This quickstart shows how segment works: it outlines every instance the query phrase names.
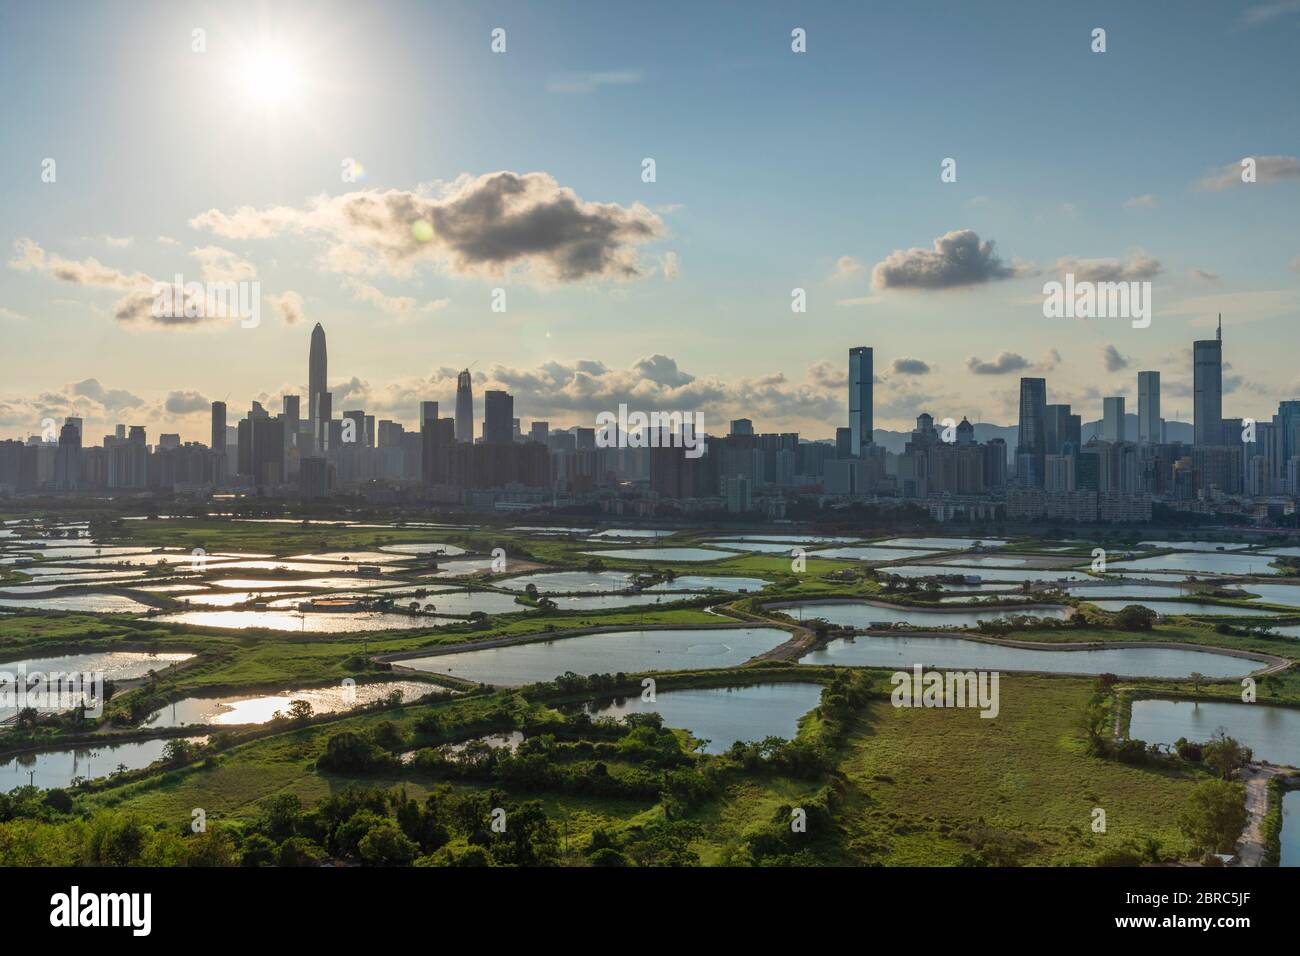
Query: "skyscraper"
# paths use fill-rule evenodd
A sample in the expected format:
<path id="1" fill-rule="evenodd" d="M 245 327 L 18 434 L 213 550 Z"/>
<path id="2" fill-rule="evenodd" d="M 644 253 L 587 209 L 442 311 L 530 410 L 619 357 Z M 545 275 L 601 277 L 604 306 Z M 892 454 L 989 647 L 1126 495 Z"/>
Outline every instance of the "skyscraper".
<path id="1" fill-rule="evenodd" d="M 489 390 L 484 393 L 484 405 L 485 413 L 483 433 L 483 442 L 494 444 L 511 444 L 513 439 L 513 396 L 502 390 Z"/>
<path id="2" fill-rule="evenodd" d="M 224 401 L 212 401 L 211 406 L 211 449 L 215 452 L 225 453 L 226 448 L 226 421 L 227 407 Z"/>
<path id="3" fill-rule="evenodd" d="M 1139 371 L 1138 376 L 1138 441 L 1143 444 L 1159 444 L 1162 440 L 1160 420 L 1160 373 L 1156 371 Z"/>
<path id="4" fill-rule="evenodd" d="M 1215 339 L 1195 341 L 1193 346 L 1194 376 L 1194 445 L 1220 445 L 1222 441 L 1222 332 L 1220 315 L 1218 332 Z"/>
<path id="5" fill-rule="evenodd" d="M 472 443 L 474 439 L 474 426 L 472 381 L 470 373 L 468 369 L 459 372 L 457 386 L 455 416 L 455 437 L 458 442 Z"/>
<path id="6" fill-rule="evenodd" d="M 873 442 L 873 350 L 869 347 L 854 347 L 849 350 L 849 404 L 850 452 L 853 457 L 860 457 L 864 447 Z"/>
<path id="7" fill-rule="evenodd" d="M 1102 437 L 1105 441 L 1115 443 L 1126 441 L 1125 426 L 1125 400 L 1123 396 L 1103 398 L 1103 406 Z"/>
<path id="8" fill-rule="evenodd" d="M 311 333 L 309 359 L 309 404 L 308 415 L 313 436 L 320 436 L 321 428 L 317 423 L 323 418 L 328 419 L 329 413 L 322 414 L 319 408 L 320 396 L 327 391 L 327 355 L 325 334 L 321 324 L 317 323 Z M 315 452 L 320 453 L 319 444 Z"/>
<path id="9" fill-rule="evenodd" d="M 1018 442 L 1016 452 L 1017 479 L 1022 487 L 1042 487 L 1043 483 L 1046 440 L 1046 381 L 1042 378 L 1021 378 L 1020 387 Z"/>

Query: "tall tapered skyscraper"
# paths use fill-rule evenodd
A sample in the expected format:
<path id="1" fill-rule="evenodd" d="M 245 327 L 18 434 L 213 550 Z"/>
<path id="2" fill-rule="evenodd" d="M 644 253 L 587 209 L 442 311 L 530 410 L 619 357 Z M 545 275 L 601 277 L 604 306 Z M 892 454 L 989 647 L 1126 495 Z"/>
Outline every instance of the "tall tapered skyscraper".
<path id="1" fill-rule="evenodd" d="M 456 398 L 455 415 L 455 437 L 458 442 L 472 443 L 474 439 L 473 403 L 472 382 L 470 372 L 466 369 L 459 373 Z"/>
<path id="2" fill-rule="evenodd" d="M 1214 340 L 1195 341 L 1193 346 L 1194 378 L 1194 445 L 1219 445 L 1223 443 L 1222 410 L 1222 333 L 1220 316 L 1218 331 Z"/>
<path id="3" fill-rule="evenodd" d="M 865 447 L 873 443 L 873 352 L 871 347 L 854 347 L 849 350 L 849 394 L 850 452 L 853 457 L 859 457 Z"/>
<path id="4" fill-rule="evenodd" d="M 327 391 L 327 355 L 325 334 L 321 324 L 317 322 L 311 334 L 309 359 L 309 418 L 313 437 L 321 434 L 318 422 L 320 418 L 320 396 Z"/>

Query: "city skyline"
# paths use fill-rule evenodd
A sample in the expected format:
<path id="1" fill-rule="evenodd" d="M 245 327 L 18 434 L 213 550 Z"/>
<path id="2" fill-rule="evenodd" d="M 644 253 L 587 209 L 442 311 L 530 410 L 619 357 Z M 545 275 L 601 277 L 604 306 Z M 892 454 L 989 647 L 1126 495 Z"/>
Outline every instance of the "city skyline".
<path id="1" fill-rule="evenodd" d="M 386 421 L 418 427 L 431 417 L 437 420 L 439 406 L 451 409 L 456 441 L 501 440 L 500 421 L 539 424 L 558 431 L 594 427 L 595 417 L 565 425 L 527 414 L 515 415 L 514 395 L 501 389 L 484 391 L 475 405 L 472 371 L 465 369 L 456 374 L 457 386 L 450 401 L 416 397 L 412 415 L 386 417 Z M 1078 417 L 1098 425 L 1097 437 L 1107 441 L 1158 443 L 1162 426 L 1171 421 L 1192 426 L 1196 444 L 1219 444 L 1223 436 L 1196 424 L 1194 403 L 1192 420 L 1166 419 L 1161 415 L 1161 372 L 1157 370 L 1134 371 L 1136 404 L 1127 413 L 1124 395 L 1098 398 L 1095 419 L 1084 410 Z M 845 410 L 841 422 L 831 426 L 830 435 L 805 436 L 811 441 L 835 443 L 838 431 L 848 431 L 850 457 L 858 457 L 873 439 L 859 437 L 876 433 L 871 421 L 874 403 L 873 348 L 868 346 L 849 347 L 843 388 Z M 307 433 L 320 442 L 320 421 L 335 420 L 333 390 L 326 387 L 328 339 L 323 323 L 317 322 L 310 333 L 307 364 L 309 385 L 301 392 L 247 397 L 248 407 L 261 408 L 281 399 L 286 416 L 297 422 L 299 403 L 305 394 L 311 412 L 305 421 Z M 958 411 L 951 420 L 1020 431 L 1019 444 L 1041 445 L 1044 441 L 1046 417 L 1052 407 L 1072 408 L 1070 403 L 1047 403 L 1049 378 L 1021 377 L 1019 406 L 1015 420 L 1005 424 L 972 420 L 968 412 Z M 1194 374 L 1206 396 L 1199 403 L 1206 421 L 1221 421 L 1222 317 L 1215 339 L 1192 342 Z M 209 403 L 199 439 L 179 432 L 153 432 L 219 449 L 225 441 L 218 433 L 218 415 L 224 424 L 230 402 L 218 399 Z M 75 422 L 80 435 L 86 431 L 85 418 L 65 415 L 59 419 L 46 419 L 39 430 L 25 435 L 0 435 L 0 439 L 35 440 L 49 435 L 52 421 L 55 433 L 67 422 Z M 498 432 L 488 440 L 486 424 L 495 397 L 503 396 L 507 406 L 497 405 Z M 711 434 L 722 435 L 724 426 L 733 430 L 738 419 L 718 423 Z M 938 419 L 927 407 L 918 405 L 912 419 L 925 415 Z M 1025 388 L 1038 389 L 1036 396 L 1027 412 Z M 1137 430 L 1131 435 L 1124 434 L 1128 417 L 1136 418 Z M 1039 433 L 1026 444 L 1026 427 Z M 912 428 L 878 430 L 903 435 Z M 109 428 L 127 427 L 123 421 L 114 421 Z M 150 428 L 132 421 L 130 428 Z"/>
<path id="2" fill-rule="evenodd" d="M 1166 418 L 1190 419 L 1195 398 L 1189 342 L 1207 337 L 1220 311 L 1239 332 L 1222 384 L 1222 416 L 1263 418 L 1297 391 L 1287 351 L 1266 346 L 1291 334 L 1300 306 L 1292 212 L 1300 169 L 1300 106 L 1260 91 L 1286 87 L 1296 13 L 1259 4 L 1232 10 L 1209 4 L 1167 44 L 1161 12 L 1102 3 L 1083 13 L 937 5 L 950 29 L 926 32 L 927 11 L 757 7 L 741 26 L 721 10 L 686 9 L 607 12 L 593 6 L 571 31 L 523 4 L 402 11 L 379 23 L 344 5 L 286 6 L 273 18 L 253 4 L 162 6 L 109 4 L 85 10 L 86 30 L 66 35 L 31 10 L 12 9 L 0 71 L 36 95 L 15 105 L 2 150 L 5 265 L 0 271 L 0 330 L 23 362 L 10 366 L 0 398 L 0 434 L 34 434 L 44 418 L 82 417 L 95 435 L 123 418 L 201 441 L 209 402 L 243 394 L 271 404 L 288 391 L 310 401 L 309 385 L 283 373 L 304 329 L 326 323 L 336 350 L 333 402 L 414 423 L 419 399 L 455 402 L 458 372 L 471 367 L 475 394 L 504 389 L 531 415 L 559 426 L 582 424 L 623 402 L 701 412 L 710 423 L 751 415 L 772 429 L 829 437 L 845 419 L 843 351 L 866 340 L 876 353 L 875 425 L 903 432 L 918 413 L 1014 426 L 1020 376 L 1052 378 L 1054 396 L 1099 417 L 1104 396 L 1138 405 L 1136 370 L 1161 369 Z M 1044 319 L 1042 285 L 1064 272 L 1152 282 L 1155 320 L 1143 330 L 1122 321 Z M 180 274 L 187 280 L 260 282 L 260 321 L 165 322 L 149 315 L 141 290 Z M 514 218 L 469 216 L 491 195 L 520 195 L 519 216 L 575 217 L 607 237 L 593 250 L 551 233 L 527 244 Z M 936 55 L 923 76 L 889 36 L 930 35 Z M 1151 89 L 1159 108 L 1113 111 L 1135 85 Z M 349 226 L 369 201 L 385 211 L 372 231 Z M 1257 158 L 1258 180 L 1248 186 L 1234 177 L 1242 157 Z M 988 64 L 1010 50 L 1019 68 L 997 75 Z M 1096 24 L 1109 31 L 1106 53 L 1088 48 Z M 233 150 L 176 150 L 176 144 L 237 143 Z M 808 33 L 807 53 L 791 52 L 792 27 Z M 491 31 L 504 23 L 506 52 L 491 52 Z M 791 290 L 804 289 L 808 312 L 791 312 Z M 973 110 L 972 104 L 1002 101 L 1015 110 Z M 57 179 L 42 182 L 45 159 L 57 161 Z M 124 71 L 114 58 L 148 50 Z"/>

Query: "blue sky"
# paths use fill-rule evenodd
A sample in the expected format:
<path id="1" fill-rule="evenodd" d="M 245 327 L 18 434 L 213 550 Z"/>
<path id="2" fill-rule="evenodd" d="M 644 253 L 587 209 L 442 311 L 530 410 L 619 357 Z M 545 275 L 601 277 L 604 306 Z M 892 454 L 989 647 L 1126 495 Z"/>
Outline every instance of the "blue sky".
<path id="1" fill-rule="evenodd" d="M 0 270 L 0 332 L 12 357 L 0 388 L 0 435 L 38 433 L 43 416 L 82 413 L 93 437 L 116 420 L 204 438 L 206 400 L 226 398 L 234 410 L 305 386 L 308 332 L 320 320 L 328 332 L 335 405 L 413 422 L 419 398 L 451 399 L 455 370 L 473 363 L 479 388 L 509 387 L 521 417 L 576 425 L 623 400 L 649 408 L 703 410 L 709 424 L 747 413 L 760 428 L 829 436 L 845 416 L 842 381 L 850 345 L 876 348 L 878 425 L 903 428 L 919 413 L 1011 423 L 1019 374 L 1046 375 L 1050 398 L 1097 418 L 1103 395 L 1136 395 L 1136 370 L 1155 367 L 1166 377 L 1165 416 L 1189 418 L 1190 343 L 1225 313 L 1225 415 L 1265 417 L 1299 391 L 1293 356 L 1300 316 L 1299 3 L 743 3 L 211 3 L 0 4 L 0 75 L 7 111 L 0 137 L 0 237 L 9 266 Z M 487 262 L 477 234 L 395 262 L 321 214 L 368 190 L 442 202 L 474 193 L 479 176 L 532 173 L 543 205 L 569 194 L 595 219 L 624 225 L 605 251 L 637 272 L 556 277 L 554 245 Z M 205 262 L 215 275 L 256 276 L 265 303 L 258 327 L 209 320 L 194 327 L 115 317 L 124 294 L 144 279 L 199 278 Z M 1153 281 L 1154 322 L 1145 330 L 1118 319 L 1046 320 L 1041 289 L 1065 260 L 1105 260 Z M 972 230 L 1015 275 L 946 288 L 878 288 L 873 266 L 957 230 Z M 1270 157 L 1256 183 L 1208 189 L 1204 183 L 1247 157 Z M 277 229 L 251 229 L 236 213 L 281 208 Z M 249 86 L 249 69 L 271 62 L 268 84 Z M 342 182 L 343 159 L 359 161 L 364 179 Z M 791 289 L 807 290 L 808 312 L 791 313 Z M 790 51 L 793 27 L 807 30 L 807 53 Z M 940 182 L 940 161 L 955 158 L 957 182 Z M 1106 29 L 1107 52 L 1090 51 L 1092 28 Z M 506 53 L 488 48 L 495 27 L 506 29 Z M 491 311 L 492 289 L 507 290 L 507 311 Z M 41 182 L 43 159 L 56 159 L 57 181 Z M 656 182 L 641 181 L 643 158 L 656 160 Z M 192 51 L 193 29 L 205 30 L 205 52 Z M 289 301 L 290 324 L 272 303 Z"/>

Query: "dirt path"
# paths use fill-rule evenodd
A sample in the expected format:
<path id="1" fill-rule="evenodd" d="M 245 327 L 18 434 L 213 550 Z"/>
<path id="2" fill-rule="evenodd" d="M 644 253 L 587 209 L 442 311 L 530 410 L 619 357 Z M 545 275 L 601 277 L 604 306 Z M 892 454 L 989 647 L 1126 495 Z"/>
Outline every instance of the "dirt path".
<path id="1" fill-rule="evenodd" d="M 1264 819 L 1269 809 L 1269 784 L 1275 777 L 1291 775 L 1298 772 L 1291 768 L 1267 767 L 1252 764 L 1243 770 L 1240 778 L 1246 788 L 1246 807 L 1248 814 L 1247 825 L 1236 845 L 1237 866 L 1250 867 L 1260 866 L 1266 851 L 1262 829 Z"/>

